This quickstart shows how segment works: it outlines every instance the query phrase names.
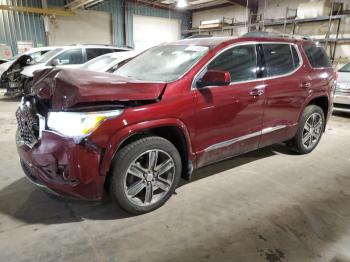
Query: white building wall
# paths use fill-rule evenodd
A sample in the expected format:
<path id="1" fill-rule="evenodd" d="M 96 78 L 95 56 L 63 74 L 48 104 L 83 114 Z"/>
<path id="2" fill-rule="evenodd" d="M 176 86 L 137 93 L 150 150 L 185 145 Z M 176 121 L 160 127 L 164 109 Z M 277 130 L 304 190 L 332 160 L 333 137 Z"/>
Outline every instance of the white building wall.
<path id="1" fill-rule="evenodd" d="M 284 18 L 286 13 L 286 9 L 288 8 L 293 9 L 297 9 L 297 8 L 300 3 L 304 3 L 308 1 L 302 0 L 287 0 L 289 1 L 283 0 L 260 0 L 262 1 L 258 1 L 258 14 L 262 14 L 265 19 L 275 19 Z M 293 12 L 288 13 L 292 16 Z"/>
<path id="2" fill-rule="evenodd" d="M 201 20 L 223 19 L 223 17 L 228 18 L 234 18 L 234 22 L 244 22 L 246 19 L 246 8 L 240 5 L 236 4 L 232 4 L 232 6 L 225 7 L 207 10 L 201 11 L 193 12 L 192 17 L 192 28 L 198 28 Z M 212 33 L 215 36 L 225 36 L 229 35 L 238 36 L 247 32 L 243 26 L 242 27 L 234 28 L 232 32 L 227 30 L 223 31 L 216 31 Z"/>

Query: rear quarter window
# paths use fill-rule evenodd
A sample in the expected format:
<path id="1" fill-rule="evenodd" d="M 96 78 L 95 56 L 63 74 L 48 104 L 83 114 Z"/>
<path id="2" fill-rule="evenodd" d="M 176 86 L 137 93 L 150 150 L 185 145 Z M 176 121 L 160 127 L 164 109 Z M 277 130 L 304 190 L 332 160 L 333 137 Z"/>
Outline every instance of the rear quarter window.
<path id="1" fill-rule="evenodd" d="M 109 53 L 113 52 L 113 49 L 96 48 L 86 48 L 86 53 L 87 61 L 88 61 L 99 56 Z"/>
<path id="2" fill-rule="evenodd" d="M 284 44 L 273 43 L 269 44 L 263 44 L 263 49 L 265 60 L 267 75 L 269 77 L 273 76 L 284 75 L 293 72 L 300 62 L 297 53 L 295 58 L 293 57 L 291 45 L 289 44 Z"/>
<path id="3" fill-rule="evenodd" d="M 311 66 L 314 68 L 319 68 L 330 67 L 332 66 L 328 57 L 328 56 L 325 51 L 321 46 L 311 45 L 306 45 L 308 46 L 304 46 L 304 50 L 307 57 L 309 61 Z"/>

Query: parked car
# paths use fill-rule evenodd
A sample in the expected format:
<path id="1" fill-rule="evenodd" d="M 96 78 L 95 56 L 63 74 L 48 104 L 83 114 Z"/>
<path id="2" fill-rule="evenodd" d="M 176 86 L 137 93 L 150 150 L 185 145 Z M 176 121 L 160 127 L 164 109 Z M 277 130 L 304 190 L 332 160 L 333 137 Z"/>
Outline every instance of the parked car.
<path id="1" fill-rule="evenodd" d="M 12 78 L 8 77 L 3 81 L 8 83 L 7 88 L 7 94 L 12 96 L 17 95 L 27 94 L 31 92 L 32 81 L 33 77 L 33 72 L 38 70 L 42 70 L 48 68 L 55 67 L 78 68 L 84 63 L 94 58 L 107 53 L 124 51 L 131 50 L 128 48 L 118 47 L 99 45 L 74 45 L 70 46 L 67 46 L 55 48 L 38 59 L 35 64 L 23 67 L 20 65 L 18 65 L 19 69 L 9 73 L 15 72 L 17 77 Z"/>
<path id="2" fill-rule="evenodd" d="M 43 55 L 52 50 L 58 47 L 41 47 L 39 48 L 33 48 L 23 53 L 17 55 L 13 57 L 8 61 L 0 65 L 0 88 L 3 88 L 7 90 L 15 90 L 19 88 L 21 83 L 21 77 L 20 73 L 24 67 L 31 65 L 37 62 Z"/>
<path id="3" fill-rule="evenodd" d="M 25 61 L 29 64 L 28 65 L 33 61 L 36 61 L 43 55 L 49 51 L 54 49 L 57 47 L 42 47 L 38 48 L 32 48 L 29 50 L 25 52 L 13 57 L 9 60 L 0 60 L 5 62 L 1 63 L 0 64 L 0 80 L 1 78 L 3 73 L 7 71 L 11 66 L 23 56 L 27 56 L 28 61 Z M 0 83 L 0 87 L 2 87 L 1 84 L 1 80 Z"/>
<path id="4" fill-rule="evenodd" d="M 338 72 L 338 77 L 336 91 L 334 99 L 334 103 L 333 110 L 339 112 L 341 112 L 350 113 L 350 62 L 349 62 L 341 68 Z"/>
<path id="5" fill-rule="evenodd" d="M 65 196 L 88 200 L 101 200 L 105 187 L 117 203 L 128 212 L 138 214 L 148 212 L 160 207 L 171 197 L 181 177 L 190 178 L 193 170 L 218 161 L 282 141 L 287 141 L 287 145 L 300 154 L 310 153 L 316 148 L 324 131 L 332 107 L 335 84 L 335 73 L 324 50 L 308 39 L 271 37 L 215 38 L 187 39 L 151 48 L 130 61 L 111 74 L 79 70 L 54 69 L 37 72 L 34 77 L 34 95 L 25 97 L 16 113 L 18 121 L 17 145 L 22 167 L 27 176 L 39 186 Z"/>
<path id="6" fill-rule="evenodd" d="M 127 51 L 125 52 L 119 52 L 109 53 L 98 57 L 91 60 L 84 64 L 80 67 L 81 69 L 99 72 L 114 72 L 117 68 L 131 59 L 136 56 L 139 52 L 133 51 Z"/>

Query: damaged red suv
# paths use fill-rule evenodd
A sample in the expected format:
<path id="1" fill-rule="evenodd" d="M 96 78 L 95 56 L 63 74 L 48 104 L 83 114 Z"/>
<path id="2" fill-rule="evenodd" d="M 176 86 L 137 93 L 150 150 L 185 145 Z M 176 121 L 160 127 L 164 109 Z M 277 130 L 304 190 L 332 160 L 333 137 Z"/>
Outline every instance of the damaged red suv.
<path id="1" fill-rule="evenodd" d="M 310 153 L 319 143 L 331 111 L 335 82 L 335 74 L 323 49 L 308 39 L 253 34 L 239 38 L 208 38 L 188 39 L 154 47 L 133 59 L 112 74 L 74 70 L 52 69 L 37 72 L 34 79 L 33 94 L 24 98 L 16 114 L 18 121 L 17 144 L 23 170 L 33 182 L 60 195 L 87 200 L 100 200 L 106 190 L 121 207 L 131 213 L 143 213 L 156 209 L 166 202 L 173 193 L 181 177 L 190 178 L 193 170 L 218 161 L 282 141 L 301 154 Z"/>

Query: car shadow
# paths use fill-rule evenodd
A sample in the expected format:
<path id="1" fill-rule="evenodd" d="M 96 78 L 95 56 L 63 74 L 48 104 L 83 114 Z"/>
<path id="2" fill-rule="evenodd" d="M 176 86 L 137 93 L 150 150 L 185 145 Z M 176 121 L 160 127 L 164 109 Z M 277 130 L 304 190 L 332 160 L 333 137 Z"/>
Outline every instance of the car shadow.
<path id="1" fill-rule="evenodd" d="M 230 158 L 198 169 L 193 172 L 192 176 L 190 181 L 181 180 L 179 187 L 189 183 L 194 182 L 207 177 L 212 176 L 231 169 L 247 164 L 251 162 L 276 155 L 277 153 L 281 154 L 290 155 L 298 155 L 291 151 L 288 147 L 281 143 L 282 144 L 275 144 L 271 146 L 253 151 L 242 155 Z"/>
<path id="2" fill-rule="evenodd" d="M 27 224 L 39 223 L 44 224 L 57 224 L 83 221 L 84 219 L 97 220 L 109 220 L 124 219 L 130 217 L 131 215 L 122 210 L 114 204 L 110 198 L 106 195 L 102 201 L 98 203 L 93 203 L 69 200 L 47 194 L 33 185 L 24 177 L 1 189 L 0 192 L 0 214 L 14 218 Z M 201 179 L 218 174 L 221 172 L 241 166 L 265 158 L 271 157 L 277 153 L 290 154 L 290 151 L 285 146 L 279 145 L 273 145 L 273 146 L 262 149 L 220 162 L 200 169 L 194 172 L 191 182 L 182 180 L 179 186 L 195 182 Z"/>

